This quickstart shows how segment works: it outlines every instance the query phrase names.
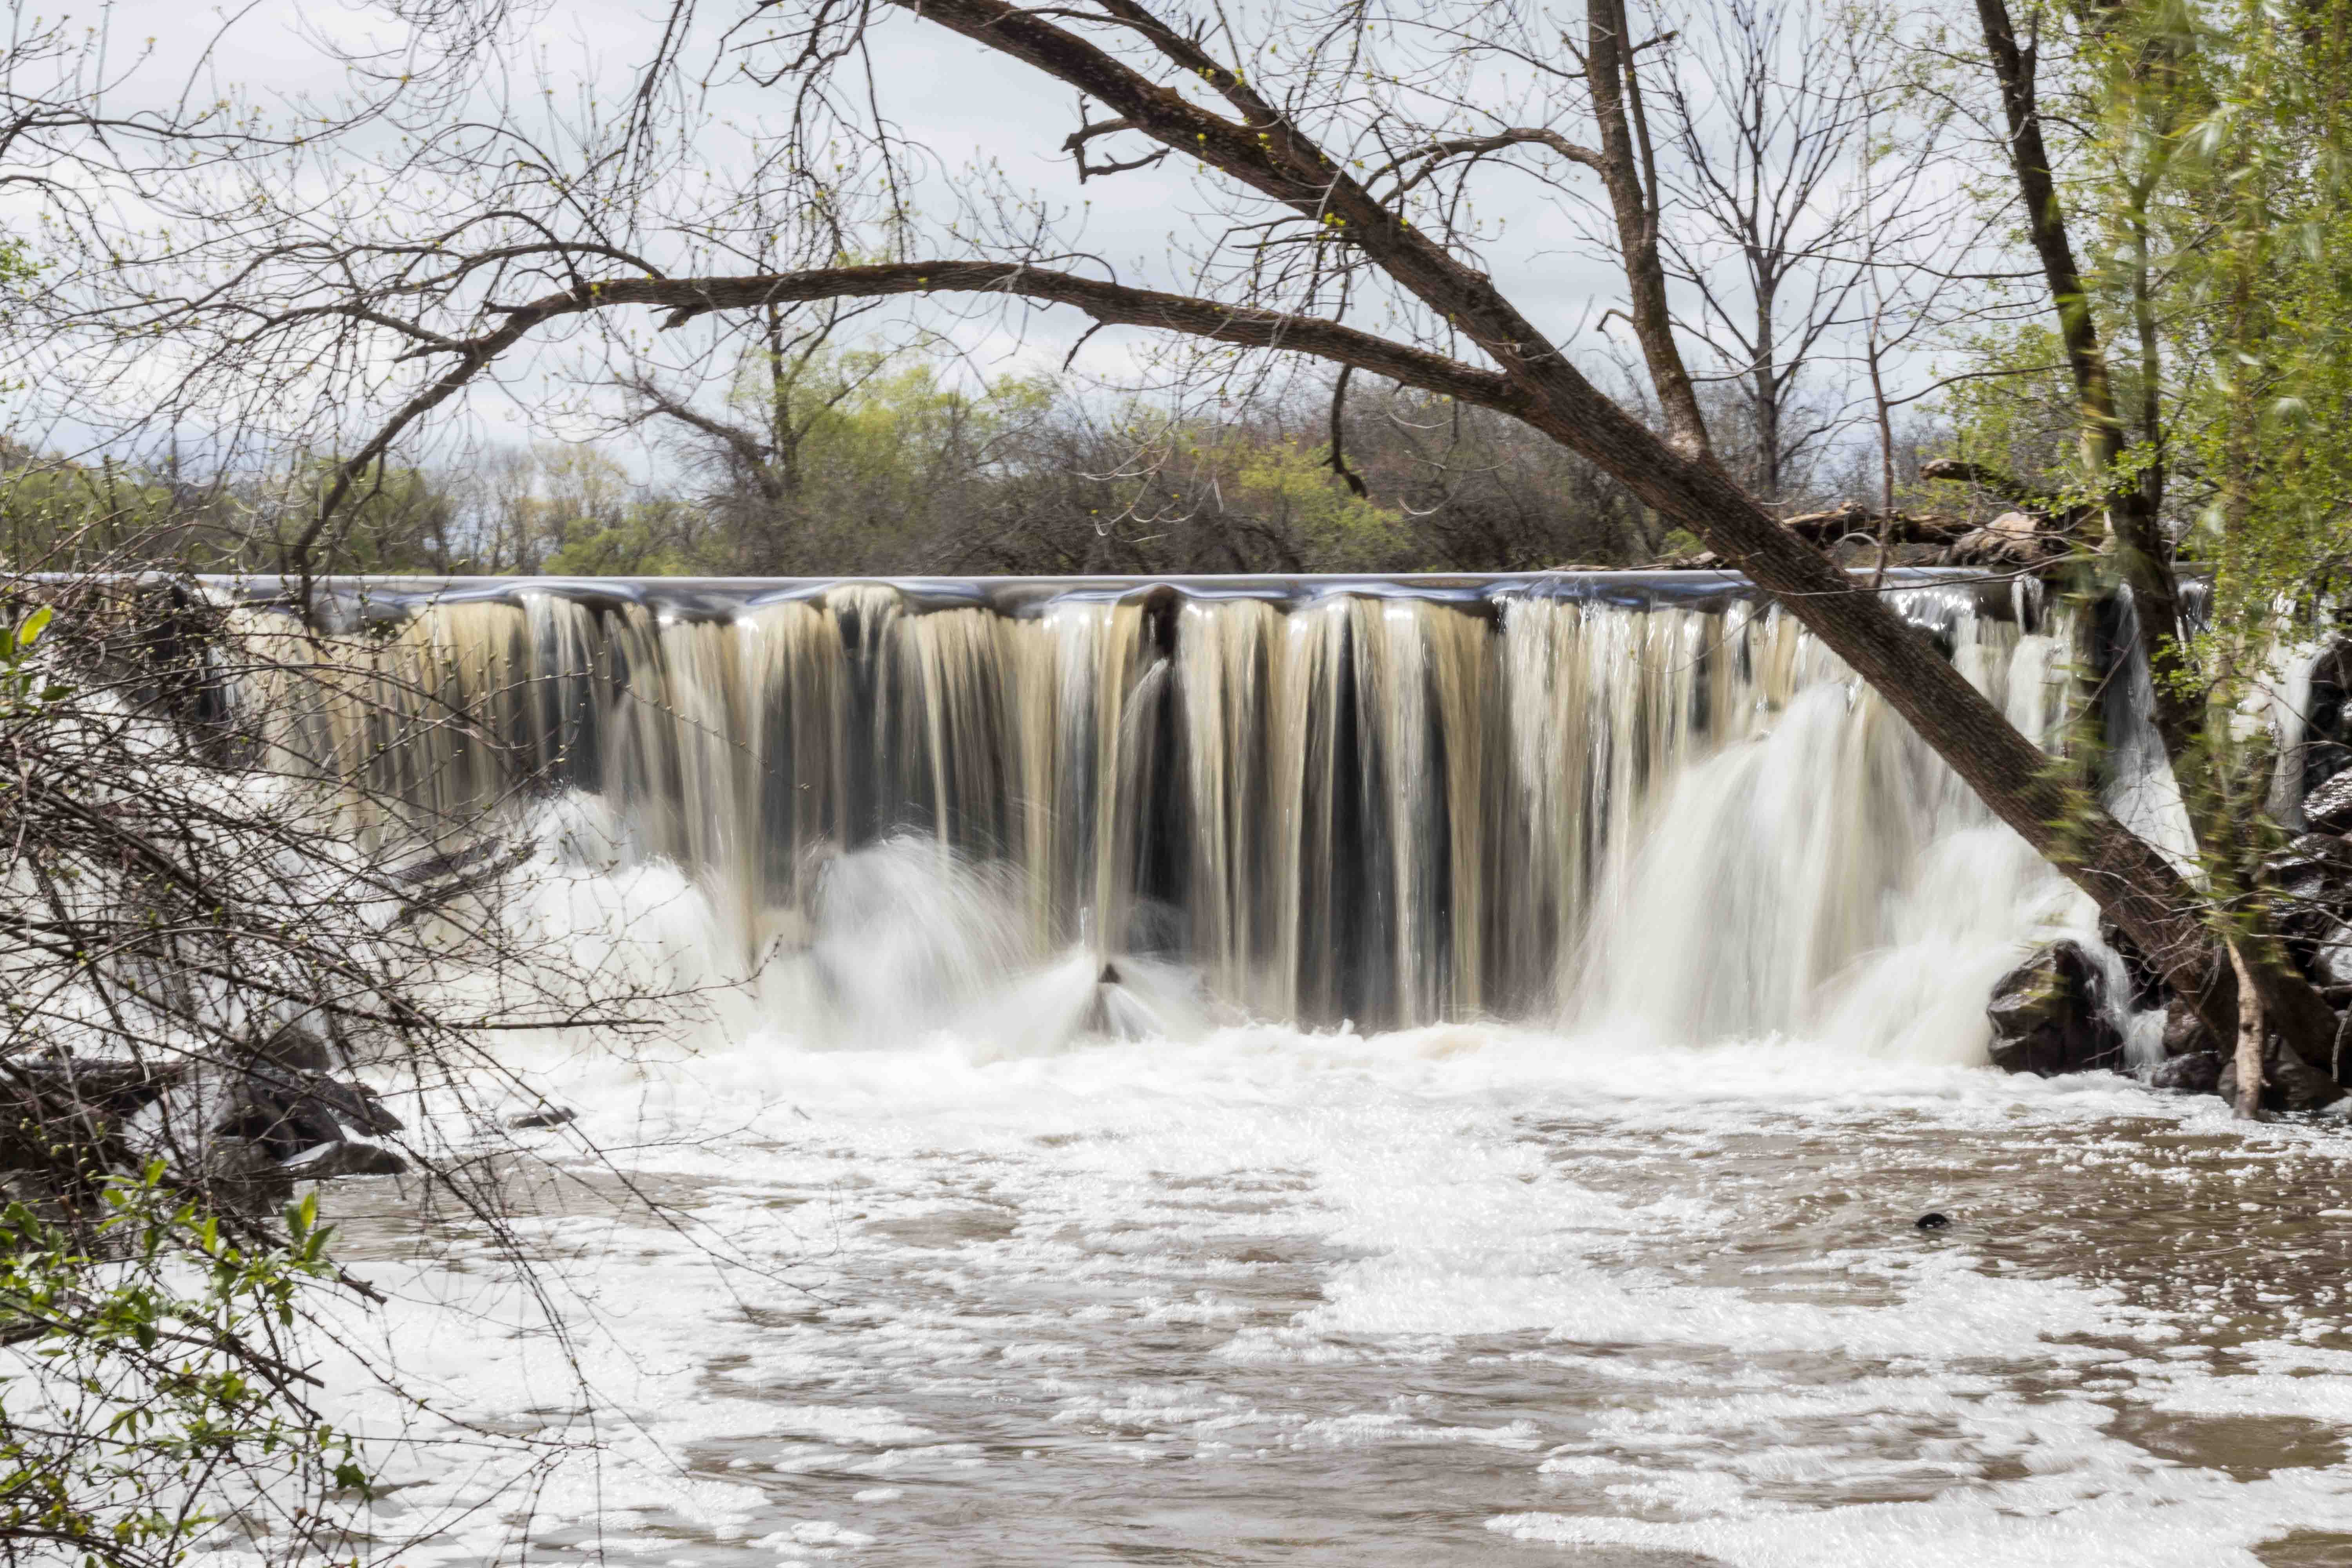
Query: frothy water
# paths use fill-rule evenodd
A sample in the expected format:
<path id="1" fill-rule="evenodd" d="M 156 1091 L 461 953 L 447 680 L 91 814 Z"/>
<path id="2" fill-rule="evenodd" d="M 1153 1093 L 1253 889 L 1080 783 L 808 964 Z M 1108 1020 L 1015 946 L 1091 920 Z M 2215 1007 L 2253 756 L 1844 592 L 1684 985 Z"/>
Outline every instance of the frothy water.
<path id="1" fill-rule="evenodd" d="M 408 1259 L 414 1223 L 400 1211 L 350 1225 L 363 1272 L 399 1299 L 373 1330 L 454 1414 L 501 1433 L 604 1444 L 501 1493 L 514 1463 L 473 1444 L 404 1456 L 386 1527 L 455 1520 L 413 1563 L 511 1563 L 525 1547 L 619 1563 L 765 1563 L 837 1554 L 856 1562 L 1857 1563 L 2226 1563 L 2299 1531 L 2324 1563 L 2352 1548 L 2352 1474 L 2340 1467 L 2352 1405 L 2344 1145 L 2305 1128 L 2243 1136 L 2214 1100 L 2165 1101 L 2112 1076 L 2044 1084 L 1787 1042 L 1629 1051 L 1621 1039 L 1453 1025 L 1370 1038 L 1261 1027 L 1019 1058 L 970 1046 L 814 1051 L 778 1037 L 635 1068 L 589 1058 L 535 1065 L 588 1113 L 573 1132 L 548 1134 L 536 1237 L 572 1334 L 560 1342 L 507 1277 L 482 1260 Z M 658 1224 L 615 1190 L 621 1175 L 669 1206 Z M 565 1148 L 577 1136 L 616 1151 L 613 1173 Z M 380 1433 L 402 1420 L 389 1401 L 358 1402 Z M 463 1429 L 408 1416 L 412 1436 L 465 1439 Z M 1930 1235 L 1911 1222 L 1933 1208 L 1957 1223 Z"/>
<path id="2" fill-rule="evenodd" d="M 1620 1028 L 1453 1024 L 1375 1035 L 1223 1022 L 1178 973 L 1105 984 L 1089 952 L 992 977 L 984 943 L 1007 888 L 901 841 L 842 858 L 828 920 L 688 1037 L 625 1058 L 596 1041 L 541 1042 L 508 1064 L 583 1118 L 538 1140 L 513 1172 L 537 1261 L 530 1289 L 463 1222 L 420 1229 L 403 1204 L 343 1215 L 347 1256 L 395 1302 L 352 1329 L 434 1400 L 418 1413 L 331 1364 L 340 1410 L 394 1457 L 379 1529 L 438 1531 L 404 1562 L 478 1564 L 533 1555 L 645 1563 L 1504 1563 L 1817 1564 L 2329 1563 L 2352 1555 L 2352 1337 L 2342 1272 L 2352 1253 L 2351 1146 L 2321 1127 L 2236 1128 L 2218 1100 L 2161 1098 L 2118 1076 L 2011 1079 L 1916 1045 L 1933 1019 L 1883 1017 L 1878 1033 L 1673 1045 Z M 532 912 L 553 926 L 631 932 L 610 961 L 686 980 L 710 963 L 724 919 L 682 872 L 655 862 L 546 880 Z M 1890 959 L 1841 994 L 1840 1023 L 1950 982 Z M 1132 986 L 1183 1019 L 1124 1040 L 1089 1005 Z M 1984 829 L 1929 847 L 1951 878 L 2000 863 Z M 1972 953 L 1922 903 L 1915 959 Z M 599 841 L 593 802 L 561 807 L 575 852 Z M 450 1102 L 426 1098 L 427 1122 L 468 1137 Z M 929 1001 L 891 1014 L 890 976 Z"/>
<path id="3" fill-rule="evenodd" d="M 1486 598 L 1071 595 L 1024 608 L 923 608 L 860 584 L 692 616 L 551 593 L 427 609 L 385 656 L 487 702 L 566 789 L 530 808 L 537 878 L 511 917 L 657 984 L 719 986 L 669 1041 L 625 1052 L 593 1037 L 517 1044 L 501 1065 L 583 1115 L 510 1162 L 538 1262 L 527 1280 L 462 1219 L 425 1223 L 389 1194 L 343 1216 L 346 1253 L 394 1302 L 350 1331 L 430 1395 L 425 1409 L 376 1392 L 356 1360 L 321 1372 L 390 1460 L 381 1530 L 436 1531 L 404 1563 L 989 1563 L 1788 1564 L 2284 1564 L 2352 1562 L 2347 1146 L 2321 1126 L 2235 1128 L 2218 1100 L 2161 1098 L 2118 1076 L 2011 1079 L 1984 1069 L 1986 988 L 2034 940 L 2091 933 L 2089 907 L 1984 813 L 1869 692 L 1786 620 L 1733 599 L 1617 603 L 1513 588 Z M 1976 588 L 1912 587 L 1906 608 L 2028 732 L 2052 735 L 2066 711 L 2079 628 L 2024 595 L 1995 615 Z M 446 730 L 390 758 L 444 804 L 497 793 L 512 776 Z M 404 1102 L 456 1147 L 477 1140 L 453 1091 Z"/>

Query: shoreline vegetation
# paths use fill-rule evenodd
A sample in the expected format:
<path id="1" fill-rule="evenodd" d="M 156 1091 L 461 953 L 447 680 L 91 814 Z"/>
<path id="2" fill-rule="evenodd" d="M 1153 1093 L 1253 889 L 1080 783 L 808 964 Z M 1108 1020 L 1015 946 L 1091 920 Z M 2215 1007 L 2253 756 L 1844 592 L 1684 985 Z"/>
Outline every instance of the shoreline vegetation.
<path id="1" fill-rule="evenodd" d="M 596 961 L 510 897 L 538 856 L 478 800 L 444 814 L 430 789 L 373 787 L 348 760 L 427 754 L 422 734 L 511 745 L 434 689 L 390 690 L 373 643 L 316 615 L 318 589 L 342 573 L 949 574 L 1492 571 L 1662 563 L 1738 571 L 1839 658 L 2020 840 L 2095 905 L 2135 1002 L 2166 1011 L 2163 1072 L 2256 1120 L 2340 1100 L 2352 1030 L 2352 754 L 2341 591 L 2352 528 L 2352 0 L 1926 7 L 1592 0 L 1569 23 L 1512 0 L 1190 15 L 1141 0 L 674 3 L 614 68 L 556 50 L 541 8 L 488 0 L 402 0 L 353 31 L 293 19 L 316 86 L 288 92 L 224 80 L 250 15 L 192 49 L 28 17 L 0 54 L 0 1136 L 12 1198 L 0 1215 L 0 1550 L 167 1568 L 205 1537 L 271 1560 L 393 1558 L 404 1543 L 354 1533 L 366 1458 L 312 1404 L 316 1291 L 366 1298 L 302 1183 L 397 1174 L 530 1279 L 499 1175 L 515 1130 L 563 1121 L 496 1043 L 593 1030 L 621 1053 L 674 1035 L 708 1000 L 696 982 Z M 2091 701 L 2057 746 L 2025 731 L 1879 591 L 1885 567 L 1933 563 L 2042 574 L 2131 653 L 2106 664 L 2147 720 L 2131 765 L 2178 797 L 2160 831 L 2111 805 L 2120 741 Z M 2114 1060 L 2112 981 L 2086 946 L 2047 946 L 1995 988 L 1996 1059 L 2037 1073 Z M 909 133 L 930 57 L 1069 110 Z M 278 573 L 295 613 L 266 626 L 171 585 L 177 574 Z M 1115 265 L 1089 226 L 1107 191 L 1165 228 Z M 393 1087 L 462 1106 L 432 1126 L 387 1109 Z M 1028 336 L 1031 313 L 1072 324 L 1057 365 Z M 1563 310 L 1563 256 L 1591 281 Z"/>

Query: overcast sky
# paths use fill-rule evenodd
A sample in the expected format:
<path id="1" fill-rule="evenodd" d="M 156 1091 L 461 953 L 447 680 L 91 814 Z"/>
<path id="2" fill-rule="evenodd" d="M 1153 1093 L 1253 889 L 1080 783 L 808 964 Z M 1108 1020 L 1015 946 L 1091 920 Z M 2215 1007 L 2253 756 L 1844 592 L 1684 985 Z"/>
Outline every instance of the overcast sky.
<path id="1" fill-rule="evenodd" d="M 1009 184 L 1068 214 L 1067 241 L 1107 260 L 1124 280 L 1182 288 L 1186 276 L 1171 257 L 1197 241 L 1223 184 L 1171 160 L 1162 166 L 1080 184 L 1060 143 L 1077 122 L 1076 100 L 1032 71 L 933 26 L 894 16 L 887 22 L 877 87 L 883 110 L 949 174 L 929 188 L 941 211 L 953 201 L 962 170 L 994 163 Z M 102 10 L 117 59 L 152 38 L 152 58 L 128 79 L 121 109 L 180 92 L 194 68 L 206 91 L 236 87 L 268 102 L 332 98 L 344 82 L 318 43 L 322 33 L 346 45 L 398 37 L 398 24 L 381 5 L 332 0 L 265 0 L 230 12 L 150 0 L 117 0 Z M 1622 356 L 1601 318 L 1622 292 L 1615 269 L 1578 241 L 1576 216 L 1558 194 L 1527 174 L 1498 166 L 1479 176 L 1480 217 L 1501 233 L 1481 259 L 1518 306 L 1588 366 Z M 585 82 L 607 103 L 623 97 L 657 46 L 667 8 L 621 0 L 572 0 L 531 12 L 508 73 L 516 88 L 539 70 L 568 91 Z M 561 346 L 520 354 L 502 370 L 500 389 L 474 396 L 467 418 L 492 438 L 583 432 L 563 395 L 583 373 L 577 355 Z M 985 373 L 1055 368 L 1088 323 L 1074 310 L 1005 309 L 958 328 L 959 342 Z M 1141 332 L 1106 331 L 1087 343 L 1079 365 L 1115 383 L 1131 380 L 1150 342 Z M 736 81 L 713 96 L 715 110 L 739 131 L 782 111 L 784 91 Z M 714 132 L 716 174 L 724 180 L 733 140 Z M 685 334 L 666 345 L 674 359 L 692 359 L 695 340 Z"/>

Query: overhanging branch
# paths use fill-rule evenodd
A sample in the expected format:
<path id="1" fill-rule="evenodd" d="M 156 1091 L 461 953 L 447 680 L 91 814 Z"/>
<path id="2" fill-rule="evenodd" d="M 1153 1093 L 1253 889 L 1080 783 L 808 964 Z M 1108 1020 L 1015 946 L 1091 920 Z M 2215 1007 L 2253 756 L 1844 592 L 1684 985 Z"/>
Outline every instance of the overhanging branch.
<path id="1" fill-rule="evenodd" d="M 2035 488 L 2000 468 L 1958 458 L 1936 458 L 1920 465 L 1919 477 L 1924 480 L 1969 483 L 1990 493 L 2021 510 L 2056 519 L 2073 520 L 2081 509 L 2068 506 L 2062 499 Z"/>
<path id="2" fill-rule="evenodd" d="M 599 282 L 505 309 L 508 321 L 495 331 L 449 345 L 459 362 L 403 405 L 336 474 L 322 496 L 319 512 L 295 549 L 300 561 L 359 479 L 418 419 L 452 395 L 535 328 L 555 319 L 614 307 L 642 306 L 667 311 L 667 328 L 701 314 L 833 299 L 941 293 L 994 293 L 1078 308 L 1100 325 L 1138 326 L 1247 347 L 1297 353 L 1381 375 L 1415 388 L 1519 416 L 1528 412 L 1530 398 L 1505 375 L 1323 319 L 1141 289 L 1015 263 L 968 261 L 925 261 L 731 277 L 674 279 L 632 278 Z"/>

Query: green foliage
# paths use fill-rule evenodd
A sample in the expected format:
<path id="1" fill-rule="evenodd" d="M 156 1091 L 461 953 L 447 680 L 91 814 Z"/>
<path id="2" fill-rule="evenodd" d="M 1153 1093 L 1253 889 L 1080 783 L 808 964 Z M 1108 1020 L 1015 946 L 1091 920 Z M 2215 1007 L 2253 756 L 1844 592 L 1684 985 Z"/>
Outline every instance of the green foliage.
<path id="1" fill-rule="evenodd" d="M 1960 357 L 1970 374 L 1945 392 L 1942 412 L 1955 430 L 1954 456 L 2017 476 L 2054 493 L 2080 484 L 2075 465 L 2081 415 L 2055 329 L 2038 320 L 1974 333 L 1960 345 Z"/>
<path id="2" fill-rule="evenodd" d="M 52 620 L 53 610 L 46 605 L 35 608 L 11 629 L 0 633 L 0 717 L 36 714 L 71 695 L 71 689 L 50 679 L 33 660 L 34 647 Z"/>
<path id="3" fill-rule="evenodd" d="M 315 1531 L 318 1503 L 341 1491 L 366 1495 L 371 1483 L 348 1436 L 314 1417 L 301 1395 L 309 1375 L 287 1361 L 286 1332 L 296 1323 L 301 1293 L 332 1275 L 314 1194 L 287 1210 L 283 1240 L 269 1239 L 258 1224 L 235 1225 L 176 1194 L 159 1161 L 139 1176 L 109 1181 L 96 1218 L 71 1224 L 16 1201 L 0 1207 L 0 1543 L 47 1551 L 91 1568 L 151 1568 L 178 1561 L 199 1536 L 225 1523 L 226 1499 L 262 1502 L 274 1519 Z"/>
<path id="4" fill-rule="evenodd" d="M 845 573 L 901 571 L 936 550 L 941 534 L 986 507 L 982 497 L 1019 461 L 1022 438 L 1043 417 L 1054 400 L 1050 384 L 1031 377 L 1003 377 L 970 390 L 950 384 L 933 363 L 900 363 L 898 356 L 876 348 L 814 353 L 796 363 L 787 382 L 761 373 L 739 382 L 732 403 L 773 452 L 765 477 L 777 495 L 746 494 L 741 466 L 720 508 L 720 529 L 705 542 L 705 559 L 740 561 L 743 569 Z"/>
<path id="5" fill-rule="evenodd" d="M 2340 589 L 2352 542 L 2352 458 L 2343 436 L 2352 426 L 2352 166 L 2351 58 L 2352 3 L 2322 0 L 2302 27 L 2284 27 L 2264 8 L 2244 4 L 2221 7 L 2204 52 L 2212 76 L 2210 108 L 2187 133 L 2179 164 L 2205 235 L 2179 247 L 2184 338 L 2201 351 L 2202 373 L 2189 383 L 2193 416 L 2184 421 L 2187 460 L 2205 480 L 2190 526 L 2215 574 L 2216 616 L 2201 661 L 2210 668 L 2249 663 L 2283 611 L 2290 624 L 2311 622 Z"/>
<path id="6" fill-rule="evenodd" d="M 748 354 L 721 405 L 647 419 L 660 438 L 662 471 L 640 479 L 594 444 L 548 443 L 495 451 L 454 470 L 387 464 L 362 477 L 318 543 L 317 569 L 342 573 L 605 575 L 1528 570 L 1566 563 L 1641 563 L 1658 554 L 1633 498 L 1580 459 L 1507 418 L 1359 380 L 1345 409 L 1347 463 L 1369 489 L 1360 496 L 1328 465 L 1328 389 L 1304 383 L 1294 396 L 1232 416 L 1177 416 L 1155 404 L 1091 405 L 1049 377 L 1023 374 L 958 385 L 940 364 L 878 348 L 817 349 L 794 358 Z M 196 479 L 173 468 L 48 458 L 0 443 L 0 561 L 22 570 L 160 564 L 204 572 L 278 572 L 332 479 L 333 460 L 309 454 L 276 471 Z"/>
<path id="7" fill-rule="evenodd" d="M 2083 297 L 2054 300 L 2036 275 L 2032 321 L 1970 338 L 1943 406 L 1962 458 L 2003 470 L 2066 508 L 2152 521 L 2210 588 L 2182 647 L 2152 649 L 2170 755 L 2210 921 L 2234 938 L 2261 934 L 2269 897 L 2262 865 L 2285 837 L 2268 811 L 2276 756 L 2267 713 L 2289 658 L 2309 660 L 2308 641 L 2343 635 L 2342 593 L 2352 553 L 2352 0 L 2126 0 L 2111 5 L 2020 9 L 2041 40 L 2037 92 Z M 2067 367 L 2055 323 L 2079 310 L 2094 330 L 2110 397 Z M 2110 550 L 2084 563 L 2104 587 L 2120 574 L 2121 551 Z M 2018 186 L 2006 179 L 1986 194 L 2014 219 Z M 2075 749 L 2089 766 L 2096 744 Z"/>
<path id="8" fill-rule="evenodd" d="M 608 521 L 593 518 L 578 520 L 566 528 L 563 542 L 544 555 L 540 569 L 555 575 L 659 575 L 687 573 L 695 570 L 695 558 L 684 508 L 669 498 L 656 498 L 625 505 L 617 519 Z"/>
<path id="9" fill-rule="evenodd" d="M 14 237 L 0 235 L 0 292 L 15 292 L 34 281 L 42 270 L 22 240 Z"/>
<path id="10" fill-rule="evenodd" d="M 0 238 L 0 288 L 13 289 L 31 280 L 37 273 L 38 268 L 32 263 L 21 242 L 14 238 Z"/>
<path id="11" fill-rule="evenodd" d="M 2182 554 L 2212 574 L 2211 616 L 2181 676 L 2223 717 L 2261 680 L 2277 637 L 2326 614 L 2352 548 L 2352 0 L 2312 0 L 2284 9 L 2259 0 L 2160 0 L 2044 15 L 2051 26 L 2071 18 L 2075 30 L 2045 52 L 2042 87 L 2066 214 L 2114 384 L 2123 458 L 2094 474 L 2081 465 L 2086 425 L 2048 316 L 1959 344 L 1967 375 L 1945 397 L 1961 457 L 2002 468 L 2060 499 L 2096 503 L 2127 488 L 2153 497 Z"/>
<path id="12" fill-rule="evenodd" d="M 1392 556 L 1406 544 L 1399 514 L 1335 483 L 1327 464 L 1294 439 L 1246 449 L 1234 466 L 1240 504 L 1299 540 L 1302 554 L 1310 562 L 1345 571 L 1345 563 Z"/>
<path id="13" fill-rule="evenodd" d="M 190 521 L 167 479 L 112 461 L 83 464 L 49 460 L 0 445 L 0 563 L 17 570 L 63 569 L 131 552 L 151 560 L 174 551 L 173 536 L 185 532 Z"/>

